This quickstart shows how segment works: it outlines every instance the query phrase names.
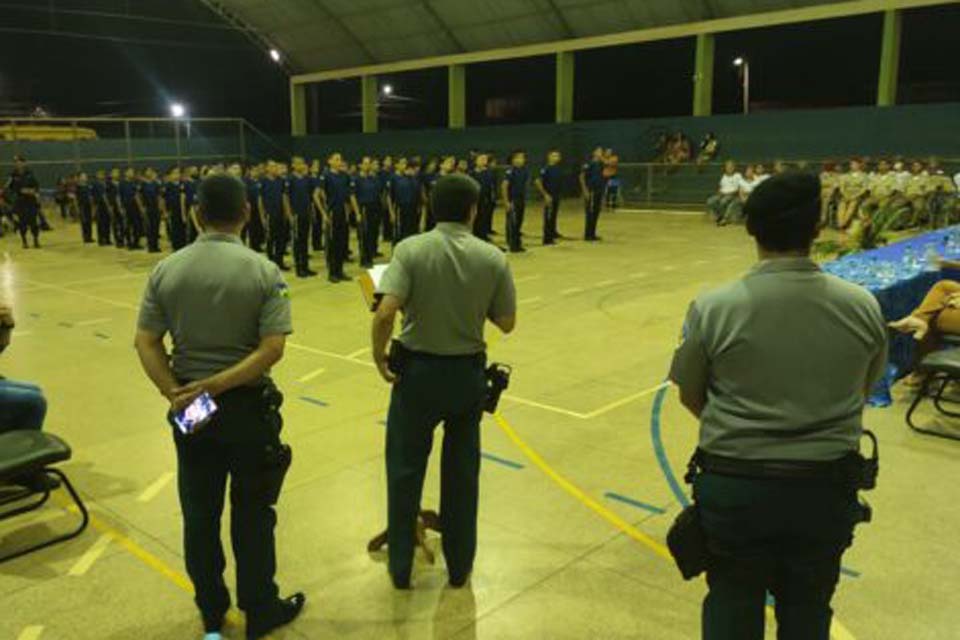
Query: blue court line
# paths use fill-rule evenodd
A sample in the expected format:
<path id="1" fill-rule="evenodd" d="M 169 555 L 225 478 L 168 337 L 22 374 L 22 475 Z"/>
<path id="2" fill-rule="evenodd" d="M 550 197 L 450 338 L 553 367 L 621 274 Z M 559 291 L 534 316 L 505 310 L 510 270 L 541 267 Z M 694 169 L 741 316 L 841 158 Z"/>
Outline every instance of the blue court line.
<path id="1" fill-rule="evenodd" d="M 74 324 L 67 322 L 59 322 L 58 325 L 65 328 L 73 328 Z"/>
<path id="2" fill-rule="evenodd" d="M 633 499 L 613 492 L 607 492 L 604 494 L 606 498 L 627 504 L 650 512 L 659 515 L 665 514 L 666 510 L 662 508 L 642 502 Z"/>
<path id="3" fill-rule="evenodd" d="M 300 399 L 303 401 L 319 406 L 324 407 L 329 406 L 328 403 L 318 399 L 305 396 L 301 396 Z"/>
<path id="4" fill-rule="evenodd" d="M 651 434 L 655 456 L 662 473 L 677 501 L 684 508 L 690 504 L 690 500 L 680 485 L 667 457 L 662 439 L 661 428 L 661 414 L 666 395 L 670 387 L 666 386 L 658 391 L 654 400 L 651 419 Z M 841 566 L 840 573 L 852 578 L 859 578 L 862 574 L 857 571 Z"/>
<path id="5" fill-rule="evenodd" d="M 96 337 L 103 339 L 108 339 L 111 337 L 110 336 L 99 332 L 95 332 L 93 335 Z"/>
<path id="6" fill-rule="evenodd" d="M 511 461 L 489 453 L 484 452 L 480 455 L 486 459 L 500 464 L 506 466 L 515 470 L 520 470 L 525 468 L 523 464 Z"/>

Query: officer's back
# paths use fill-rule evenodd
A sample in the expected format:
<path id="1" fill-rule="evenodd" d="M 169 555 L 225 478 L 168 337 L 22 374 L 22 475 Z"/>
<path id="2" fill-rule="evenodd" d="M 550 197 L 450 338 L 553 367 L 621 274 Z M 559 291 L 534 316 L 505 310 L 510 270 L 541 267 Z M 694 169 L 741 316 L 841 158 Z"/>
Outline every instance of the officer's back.
<path id="1" fill-rule="evenodd" d="M 184 555 L 206 633 L 219 633 L 231 599 L 223 579 L 224 557 L 220 537 L 220 519 L 229 477 L 233 544 L 238 566 L 237 593 L 239 607 L 247 613 L 247 638 L 258 638 L 295 618 L 304 604 L 302 593 L 281 601 L 274 579 L 276 564 L 274 544 L 275 505 L 287 464 L 280 441 L 282 397 L 269 379 L 270 367 L 281 359 L 286 335 L 292 332 L 289 298 L 278 267 L 245 247 L 239 236 L 249 213 L 243 182 L 228 175 L 212 175 L 201 183 L 199 216 L 204 230 L 197 242 L 160 262 L 150 277 L 141 306 L 136 344 L 145 372 L 170 403 L 171 414 L 179 411 L 207 392 L 219 407 L 210 421 L 193 432 L 173 426 L 178 463 L 178 483 L 184 523 Z M 162 338 L 169 332 L 174 350 L 169 358 Z"/>
<path id="2" fill-rule="evenodd" d="M 701 526 L 690 528 L 691 520 L 678 520 L 676 531 L 703 531 L 710 557 L 697 560 L 705 566 L 710 590 L 703 607 L 704 640 L 761 640 L 764 629 L 764 608 L 767 592 L 774 594 L 781 639 L 828 640 L 831 615 L 830 602 L 839 577 L 841 555 L 852 542 L 853 526 L 865 518 L 856 496 L 866 469 L 858 455 L 865 397 L 886 366 L 886 329 L 878 302 L 865 290 L 823 273 L 808 255 L 820 225 L 820 180 L 810 175 L 788 173 L 771 178 L 756 188 L 746 203 L 747 227 L 757 242 L 761 261 L 740 281 L 699 297 L 690 308 L 684 329 L 684 341 L 675 354 L 671 377 L 679 386 L 681 401 L 701 422 L 694 495 Z M 700 545 L 673 545 L 678 558 L 689 560 Z"/>
<path id="3" fill-rule="evenodd" d="M 399 243 L 378 288 L 383 297 L 373 325 L 373 355 L 381 375 L 394 385 L 387 424 L 387 448 L 389 568 L 395 587 L 410 587 L 416 527 L 424 478 L 435 426 L 444 422 L 440 516 L 444 550 L 451 586 L 464 586 L 472 571 L 476 548 L 476 530 L 480 461 L 480 423 L 486 394 L 484 324 L 488 318 L 506 333 L 514 329 L 516 309 L 515 287 L 505 258 L 499 250 L 473 236 L 471 228 L 479 197 L 480 185 L 465 175 L 441 177 L 433 191 L 433 208 L 438 222 L 436 229 Z M 403 327 L 388 359 L 387 349 L 397 312 L 403 309 Z"/>

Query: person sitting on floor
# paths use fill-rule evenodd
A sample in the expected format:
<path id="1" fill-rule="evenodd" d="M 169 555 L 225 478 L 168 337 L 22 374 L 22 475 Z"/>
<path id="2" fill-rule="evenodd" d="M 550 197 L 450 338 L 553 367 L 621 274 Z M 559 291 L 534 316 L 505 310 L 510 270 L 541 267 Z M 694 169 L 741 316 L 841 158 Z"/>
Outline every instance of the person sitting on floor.
<path id="1" fill-rule="evenodd" d="M 917 343 L 916 363 L 922 361 L 924 357 L 937 349 L 942 335 L 960 335 L 960 282 L 949 280 L 941 280 L 932 287 L 921 303 L 910 315 L 889 324 L 891 328 L 905 334 L 912 334 Z M 918 386 L 922 381 L 922 376 L 914 373 L 905 380 L 909 386 Z M 960 269 L 960 262 L 940 260 L 940 266 L 944 269 Z"/>
<path id="2" fill-rule="evenodd" d="M 732 206 L 738 202 L 740 190 L 743 180 L 743 176 L 737 169 L 736 163 L 732 161 L 727 161 L 724 166 L 724 172 L 720 179 L 718 191 L 707 200 L 707 208 L 718 226 L 722 226 L 727 223 L 729 210 Z"/>

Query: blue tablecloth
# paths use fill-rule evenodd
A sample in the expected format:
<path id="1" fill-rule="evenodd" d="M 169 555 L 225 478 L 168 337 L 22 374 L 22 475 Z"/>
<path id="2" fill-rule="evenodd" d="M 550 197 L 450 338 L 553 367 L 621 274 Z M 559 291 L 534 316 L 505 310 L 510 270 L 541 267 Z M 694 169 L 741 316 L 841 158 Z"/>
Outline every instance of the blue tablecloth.
<path id="1" fill-rule="evenodd" d="M 953 259 L 960 259 L 960 226 L 930 232 L 873 250 L 847 256 L 823 265 L 825 271 L 864 286 L 876 296 L 886 320 L 891 321 L 906 317 L 918 306 L 932 286 L 941 279 L 960 279 L 960 272 L 941 271 L 929 261 L 933 254 Z M 871 405 L 889 405 L 889 384 L 912 369 L 916 343 L 910 335 L 897 334 L 891 336 L 888 374 L 875 391 Z"/>

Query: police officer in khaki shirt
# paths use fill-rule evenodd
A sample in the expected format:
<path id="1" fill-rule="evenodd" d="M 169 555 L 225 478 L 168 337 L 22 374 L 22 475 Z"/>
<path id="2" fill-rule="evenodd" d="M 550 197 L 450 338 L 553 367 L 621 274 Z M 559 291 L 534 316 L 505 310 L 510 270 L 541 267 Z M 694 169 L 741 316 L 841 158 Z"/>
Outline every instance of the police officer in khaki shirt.
<path id="1" fill-rule="evenodd" d="M 847 229 L 859 213 L 862 202 L 869 190 L 869 177 L 863 170 L 863 163 L 857 159 L 852 159 L 849 164 L 849 172 L 841 177 L 839 185 L 841 197 L 837 214 L 838 228 Z"/>
<path id="2" fill-rule="evenodd" d="M 135 343 L 145 373 L 169 402 L 171 413 L 181 410 L 207 391 L 219 407 L 211 421 L 190 435 L 173 428 L 178 461 L 178 487 L 184 522 L 184 549 L 186 563 L 208 638 L 218 638 L 231 599 L 223 578 L 225 560 L 220 537 L 220 523 L 228 477 L 230 482 L 231 536 L 237 564 L 238 605 L 247 615 L 246 638 L 262 638 L 271 630 L 292 621 L 302 609 L 305 599 L 302 593 L 280 600 L 274 577 L 276 566 L 274 535 L 276 516 L 273 506 L 283 475 L 271 472 L 273 456 L 281 450 L 279 406 L 283 399 L 269 378 L 270 368 L 282 359 L 286 337 L 292 330 L 288 291 L 277 266 L 243 245 L 240 234 L 250 214 L 243 183 L 235 177 L 216 173 L 202 182 L 199 192 L 199 222 L 205 231 L 196 242 L 161 261 L 150 276 L 141 306 Z M 174 347 L 168 355 L 163 339 L 169 332 Z"/>
<path id="3" fill-rule="evenodd" d="M 899 192 L 899 180 L 897 174 L 892 171 L 889 161 L 880 159 L 877 169 L 877 173 L 871 176 L 869 182 L 869 196 L 864 200 L 862 208 L 871 218 L 888 207 L 894 205 Z"/>
<path id="4" fill-rule="evenodd" d="M 451 586 L 461 588 L 469 579 L 475 558 L 480 461 L 480 423 L 486 394 L 484 325 L 488 319 L 507 334 L 514 329 L 516 318 L 516 295 L 512 275 L 502 251 L 471 234 L 481 188 L 471 177 L 457 174 L 440 178 L 434 186 L 432 208 L 438 225 L 432 231 L 400 241 L 377 291 L 383 295 L 372 328 L 373 357 L 383 378 L 393 386 L 387 425 L 386 460 L 388 491 L 389 569 L 395 588 L 410 588 L 417 520 L 426 468 L 436 425 L 444 422 L 440 514 L 443 548 Z M 403 312 L 402 329 L 388 356 L 387 350 L 398 310 Z"/>
<path id="5" fill-rule="evenodd" d="M 820 182 L 815 176 L 790 173 L 773 177 L 755 190 L 745 206 L 748 230 L 757 242 L 760 261 L 743 279 L 699 297 L 691 306 L 684 326 L 684 339 L 675 356 L 670 377 L 679 386 L 681 402 L 700 420 L 698 476 L 694 482 L 694 496 L 711 555 L 707 567 L 708 594 L 703 607 L 704 640 L 762 640 L 766 593 L 775 595 L 780 640 L 828 640 L 831 618 L 830 601 L 839 578 L 841 555 L 852 542 L 854 525 L 863 519 L 854 486 L 844 478 L 842 459 L 859 449 L 865 396 L 884 371 L 887 359 L 887 333 L 878 303 L 868 291 L 822 272 L 808 255 L 820 228 Z"/>

